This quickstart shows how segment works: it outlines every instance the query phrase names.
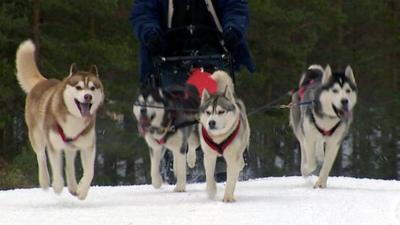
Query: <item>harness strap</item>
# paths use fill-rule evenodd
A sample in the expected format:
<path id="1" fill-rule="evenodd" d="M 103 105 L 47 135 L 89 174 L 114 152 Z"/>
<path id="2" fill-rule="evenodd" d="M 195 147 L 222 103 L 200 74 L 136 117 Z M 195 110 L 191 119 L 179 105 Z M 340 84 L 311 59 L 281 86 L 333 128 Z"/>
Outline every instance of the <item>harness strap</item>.
<path id="1" fill-rule="evenodd" d="M 172 26 L 172 19 L 174 11 L 173 0 L 169 0 L 168 9 L 168 28 L 171 28 Z"/>
<path id="2" fill-rule="evenodd" d="M 222 33 L 223 31 L 221 24 L 218 18 L 214 7 L 211 0 L 205 0 L 205 4 L 206 4 L 208 10 L 212 16 L 213 19 L 216 26 L 218 30 L 218 31 Z"/>
<path id="3" fill-rule="evenodd" d="M 209 135 L 204 127 L 202 125 L 202 136 L 204 140 L 210 148 L 211 148 L 217 152 L 222 155 L 224 151 L 233 141 L 236 137 L 239 131 L 240 127 L 241 121 L 239 120 L 238 124 L 233 132 L 224 140 L 220 143 L 219 144 L 215 143 L 211 137 Z"/>
<path id="4" fill-rule="evenodd" d="M 172 125 L 170 129 L 176 130 L 186 127 L 194 125 L 200 122 L 198 120 L 194 120 L 192 121 L 186 121 L 176 125 Z"/>
<path id="5" fill-rule="evenodd" d="M 56 125 L 56 129 L 59 135 L 62 139 L 64 143 L 70 143 L 75 141 L 81 136 L 83 131 L 73 138 L 69 138 L 67 137 L 66 136 L 61 126 L 57 123 Z"/>
<path id="6" fill-rule="evenodd" d="M 308 88 L 309 86 L 315 82 L 314 80 L 310 80 L 307 84 L 300 87 L 299 88 L 297 92 L 299 96 L 301 102 L 302 100 L 303 102 L 305 92 Z"/>
<path id="7" fill-rule="evenodd" d="M 192 121 L 186 121 L 181 123 L 177 125 L 171 125 L 165 135 L 160 139 L 154 139 L 159 145 L 163 145 L 168 141 L 169 137 L 176 133 L 177 130 L 182 128 L 194 125 L 198 123 L 198 121 L 196 120 Z"/>
<path id="8" fill-rule="evenodd" d="M 313 123 L 316 129 L 320 132 L 322 136 L 326 136 L 329 137 L 333 135 L 333 134 L 336 130 L 341 124 L 342 122 L 341 120 L 334 126 L 329 130 L 325 130 L 319 127 L 318 124 L 317 124 L 313 113 L 311 113 L 311 120 Z"/>

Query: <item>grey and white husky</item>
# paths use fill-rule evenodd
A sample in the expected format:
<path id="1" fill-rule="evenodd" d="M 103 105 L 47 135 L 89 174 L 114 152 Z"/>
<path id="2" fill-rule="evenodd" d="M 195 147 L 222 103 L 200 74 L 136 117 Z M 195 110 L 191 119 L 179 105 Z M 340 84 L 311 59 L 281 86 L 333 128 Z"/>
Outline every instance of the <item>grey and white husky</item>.
<path id="1" fill-rule="evenodd" d="M 355 78 L 351 67 L 347 66 L 344 73 L 332 73 L 331 69 L 329 65 L 324 69 L 319 65 L 311 65 L 303 75 L 300 81 L 298 91 L 292 97 L 292 101 L 293 105 L 290 111 L 290 123 L 297 138 L 300 144 L 301 152 L 301 172 L 303 176 L 307 176 L 316 170 L 318 161 L 322 163 L 318 179 L 314 185 L 314 188 L 325 188 L 327 184 L 327 179 L 341 144 L 344 138 L 348 132 L 353 118 L 353 109 L 357 101 L 357 90 Z M 312 102 L 313 104 L 309 106 L 301 105 L 306 102 Z"/>
<path id="2" fill-rule="evenodd" d="M 53 79 L 47 79 L 41 75 L 37 67 L 34 54 L 35 50 L 34 44 L 29 40 L 22 43 L 17 50 L 16 57 L 17 78 L 22 88 L 27 94 L 25 109 L 25 118 L 29 131 L 29 138 L 33 149 L 37 156 L 39 175 L 39 183 L 42 188 L 47 189 L 50 181 L 48 173 L 46 151 L 52 168 L 52 187 L 56 193 L 60 193 L 64 187 L 62 153 L 64 151 L 66 164 L 65 170 L 69 192 L 82 200 L 86 198 L 94 173 L 94 166 L 96 146 L 95 124 L 96 112 L 104 98 L 102 83 L 99 79 L 96 66 L 92 66 L 89 72 L 80 71 L 72 64 L 69 75 L 61 81 Z M 83 171 L 83 175 L 78 185 L 75 173 L 75 157 L 78 150 L 80 150 Z"/>
<path id="3" fill-rule="evenodd" d="M 216 94 L 211 95 L 204 89 L 201 100 L 200 111 L 200 123 L 199 130 L 201 147 L 204 153 L 204 164 L 206 175 L 207 191 L 210 198 L 214 198 L 216 191 L 216 183 L 214 175 L 217 157 L 222 156 L 226 160 L 227 168 L 227 178 L 225 191 L 223 199 L 224 202 L 234 202 L 234 191 L 240 172 L 244 166 L 243 154 L 249 145 L 250 133 L 250 129 L 246 114 L 245 106 L 241 100 L 236 98 L 234 92 L 234 87 L 231 79 L 229 75 L 222 71 L 217 71 L 212 74 L 212 78 L 217 81 L 218 90 Z"/>
<path id="4" fill-rule="evenodd" d="M 139 131 L 150 148 L 151 172 L 152 185 L 156 188 L 160 188 L 162 183 L 162 178 L 160 174 L 160 161 L 166 149 L 171 150 L 173 154 L 173 166 L 174 174 L 178 180 L 173 192 L 184 192 L 186 188 L 186 162 L 191 169 L 195 166 L 196 158 L 196 149 L 199 145 L 197 129 L 198 114 L 197 110 L 199 105 L 198 95 L 188 86 L 186 87 L 171 87 L 167 90 L 163 89 L 150 87 L 142 88 L 136 102 L 133 107 L 133 112 L 138 124 Z"/>

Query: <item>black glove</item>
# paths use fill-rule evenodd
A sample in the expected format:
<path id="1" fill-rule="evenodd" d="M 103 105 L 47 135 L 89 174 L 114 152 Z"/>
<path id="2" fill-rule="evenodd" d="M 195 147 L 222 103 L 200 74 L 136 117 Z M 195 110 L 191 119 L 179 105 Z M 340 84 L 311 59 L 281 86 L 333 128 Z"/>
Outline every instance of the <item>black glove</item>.
<path id="1" fill-rule="evenodd" d="M 161 43 L 161 39 L 159 34 L 155 32 L 153 32 L 148 35 L 147 34 L 145 39 L 146 39 L 144 43 L 149 52 L 151 56 L 155 56 L 159 54 L 160 52 Z"/>
<path id="2" fill-rule="evenodd" d="M 231 27 L 227 27 L 223 32 L 223 39 L 225 43 L 225 45 L 229 51 L 233 51 L 237 45 L 238 45 L 241 40 L 240 41 L 240 36 L 238 32 L 233 28 Z"/>

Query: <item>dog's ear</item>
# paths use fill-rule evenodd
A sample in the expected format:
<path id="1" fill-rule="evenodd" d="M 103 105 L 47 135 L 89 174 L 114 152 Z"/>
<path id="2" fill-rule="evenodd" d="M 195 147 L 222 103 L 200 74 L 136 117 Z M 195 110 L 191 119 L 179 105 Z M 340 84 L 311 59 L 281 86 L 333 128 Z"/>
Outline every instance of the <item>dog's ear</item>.
<path id="1" fill-rule="evenodd" d="M 345 70 L 345 75 L 351 82 L 355 84 L 356 83 L 355 80 L 354 74 L 352 69 L 350 65 L 348 65 Z"/>
<path id="2" fill-rule="evenodd" d="M 207 89 L 203 89 L 201 100 L 201 104 L 202 104 L 207 100 L 210 98 L 210 94 L 208 93 Z"/>
<path id="3" fill-rule="evenodd" d="M 91 65 L 89 72 L 96 75 L 98 77 L 99 77 L 98 70 L 96 65 Z"/>
<path id="4" fill-rule="evenodd" d="M 234 96 L 232 91 L 230 87 L 229 89 L 228 85 L 225 89 L 224 94 L 224 95 L 229 101 L 234 102 Z"/>
<path id="5" fill-rule="evenodd" d="M 77 73 L 78 71 L 78 67 L 77 69 L 76 63 L 72 63 L 70 67 L 70 71 L 69 76 L 73 76 L 72 75 Z"/>
<path id="6" fill-rule="evenodd" d="M 323 75 L 322 80 L 322 84 L 324 84 L 328 83 L 328 82 L 332 76 L 332 71 L 330 65 L 328 64 L 325 69 Z"/>

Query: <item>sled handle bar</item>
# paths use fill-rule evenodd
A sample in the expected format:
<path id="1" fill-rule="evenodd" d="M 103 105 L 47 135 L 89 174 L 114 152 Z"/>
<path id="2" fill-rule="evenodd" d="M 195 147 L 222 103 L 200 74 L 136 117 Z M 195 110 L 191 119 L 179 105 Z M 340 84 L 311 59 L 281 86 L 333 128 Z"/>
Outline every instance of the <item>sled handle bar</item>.
<path id="1" fill-rule="evenodd" d="M 171 62 L 184 61 L 188 61 L 207 60 L 215 60 L 220 59 L 224 60 L 228 59 L 228 56 L 225 54 L 213 54 L 215 55 L 210 55 L 192 56 L 183 56 L 165 57 L 159 57 L 159 60 L 162 62 Z"/>

